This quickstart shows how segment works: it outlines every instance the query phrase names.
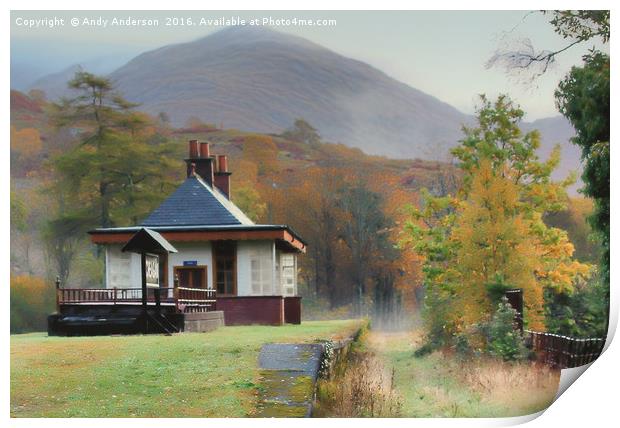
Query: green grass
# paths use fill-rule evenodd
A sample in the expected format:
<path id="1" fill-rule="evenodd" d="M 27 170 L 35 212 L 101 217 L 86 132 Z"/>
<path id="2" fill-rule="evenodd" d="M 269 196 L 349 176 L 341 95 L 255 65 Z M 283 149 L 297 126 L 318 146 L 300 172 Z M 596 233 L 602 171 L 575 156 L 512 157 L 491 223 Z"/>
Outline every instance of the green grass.
<path id="1" fill-rule="evenodd" d="M 270 342 L 306 342 L 348 335 L 361 325 L 359 321 L 335 321 L 305 322 L 301 325 L 288 325 L 280 327 L 257 326 L 225 327 L 209 333 L 189 333 L 167 336 L 163 335 L 59 338 L 40 333 L 11 336 L 11 417 L 239 417 L 251 415 L 255 412 L 259 386 L 258 353 L 262 344 Z"/>
<path id="2" fill-rule="evenodd" d="M 461 363 L 454 355 L 445 355 L 438 352 L 419 358 L 412 355 L 419 343 L 413 334 L 384 334 L 370 333 L 368 340 L 368 346 L 384 363 L 389 371 L 394 370 L 394 386 L 402 401 L 402 417 L 502 417 L 522 415 L 534 413 L 548 407 L 553 400 L 559 384 L 559 372 L 526 363 L 518 364 L 509 364 L 494 360 L 475 359 Z"/>

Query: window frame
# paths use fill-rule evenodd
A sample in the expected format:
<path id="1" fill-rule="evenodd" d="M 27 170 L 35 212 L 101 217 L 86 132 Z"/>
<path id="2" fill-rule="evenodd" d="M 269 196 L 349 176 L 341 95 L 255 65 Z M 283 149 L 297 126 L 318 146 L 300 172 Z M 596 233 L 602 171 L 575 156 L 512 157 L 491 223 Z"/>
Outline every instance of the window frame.
<path id="1" fill-rule="evenodd" d="M 238 295 L 237 266 L 237 245 L 236 241 L 214 241 L 212 246 L 213 268 L 213 287 L 218 296 L 233 297 Z M 225 255 L 232 263 L 232 293 L 220 293 L 218 289 L 218 263 L 220 255 L 217 253 L 222 250 L 220 248 L 227 245 L 229 246 L 230 253 Z M 227 283 L 225 280 L 225 287 Z"/>

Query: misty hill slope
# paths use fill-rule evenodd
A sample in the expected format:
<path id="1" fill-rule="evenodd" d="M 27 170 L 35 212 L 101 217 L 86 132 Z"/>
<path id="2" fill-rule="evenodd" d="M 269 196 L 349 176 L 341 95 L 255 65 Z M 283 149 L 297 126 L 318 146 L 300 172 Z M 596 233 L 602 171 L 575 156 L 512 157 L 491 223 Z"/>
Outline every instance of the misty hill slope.
<path id="1" fill-rule="evenodd" d="M 579 147 L 571 143 L 570 140 L 575 134 L 574 128 L 570 124 L 567 119 L 562 116 L 555 116 L 555 117 L 540 119 L 533 122 L 525 123 L 522 127 L 523 131 L 525 132 L 535 129 L 539 131 L 541 135 L 541 146 L 538 151 L 539 155 L 542 159 L 547 159 L 555 145 L 559 144 L 561 147 L 561 156 L 559 165 L 552 175 L 553 179 L 562 179 L 567 177 L 569 173 L 573 171 L 577 172 L 578 179 L 576 185 L 570 188 L 574 190 L 583 186 L 580 177 L 582 171 L 581 160 L 581 151 Z"/>
<path id="2" fill-rule="evenodd" d="M 469 117 L 449 105 L 389 77 L 382 72 L 362 62 L 347 58 L 306 40 L 264 28 L 232 27 L 190 43 L 171 45 L 140 55 L 110 75 L 120 91 L 130 100 L 142 103 L 142 109 L 153 114 L 166 110 L 175 125 L 183 124 L 191 115 L 225 127 L 264 132 L 280 132 L 291 125 L 296 118 L 302 117 L 318 128 L 324 139 L 360 148 L 368 153 L 403 158 L 446 159 L 447 148 L 458 139 L 460 126 Z"/>
<path id="3" fill-rule="evenodd" d="M 74 64 L 58 72 L 47 75 L 40 78 L 31 85 L 31 88 L 38 89 L 42 89 L 45 93 L 47 98 L 51 100 L 56 100 L 64 96 L 70 96 L 71 92 L 67 87 L 67 82 L 74 78 L 75 73 L 83 69 L 93 73 L 95 72 L 89 68 L 84 68 L 78 64 Z"/>
<path id="4" fill-rule="evenodd" d="M 190 43 L 170 45 L 139 55 L 110 75 L 117 87 L 128 100 L 141 103 L 141 109 L 152 114 L 166 111 L 177 127 L 193 116 L 222 127 L 276 134 L 289 126 L 300 116 L 315 126 L 326 140 L 362 149 L 367 153 L 399 158 L 417 158 L 429 160 L 449 160 L 449 148 L 455 146 L 462 135 L 460 128 L 462 123 L 471 123 L 473 118 L 431 96 L 393 79 L 365 63 L 342 56 L 302 38 L 261 27 L 231 27 Z M 540 129 L 542 136 L 541 156 L 546 158 L 555 144 L 562 144 L 562 163 L 554 178 L 564 178 L 569 170 L 579 169 L 579 150 L 568 142 L 574 131 L 564 117 L 558 116 L 524 124 L 524 130 Z M 67 94 L 66 84 L 76 66 L 39 80 L 37 87 L 46 91 L 50 99 Z"/>

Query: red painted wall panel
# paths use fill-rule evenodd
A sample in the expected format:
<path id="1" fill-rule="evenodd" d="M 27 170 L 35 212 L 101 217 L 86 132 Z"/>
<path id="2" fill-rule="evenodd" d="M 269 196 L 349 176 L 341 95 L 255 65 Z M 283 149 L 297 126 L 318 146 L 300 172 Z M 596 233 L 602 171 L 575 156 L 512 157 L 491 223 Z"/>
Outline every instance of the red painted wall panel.
<path id="1" fill-rule="evenodd" d="M 284 297 L 284 313 L 285 323 L 300 324 L 301 322 L 301 297 Z"/>
<path id="2" fill-rule="evenodd" d="M 225 325 L 250 325 L 254 324 L 267 325 L 281 325 L 285 322 L 284 311 L 284 298 L 281 296 L 242 296 L 238 297 L 216 297 L 216 310 L 220 310 L 224 311 Z"/>

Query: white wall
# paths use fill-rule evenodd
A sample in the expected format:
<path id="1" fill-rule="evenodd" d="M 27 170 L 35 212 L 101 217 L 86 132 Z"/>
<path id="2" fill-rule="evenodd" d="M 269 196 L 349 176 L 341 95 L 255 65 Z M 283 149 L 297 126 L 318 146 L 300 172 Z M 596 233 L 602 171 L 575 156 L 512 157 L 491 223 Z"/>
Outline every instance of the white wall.
<path id="1" fill-rule="evenodd" d="M 284 278 L 280 261 L 282 255 L 281 251 L 276 251 L 274 241 L 268 240 L 237 241 L 237 294 L 241 296 L 262 295 L 290 295 L 281 284 Z M 139 254 L 121 252 L 122 245 L 112 244 L 106 246 L 106 288 L 141 288 L 141 263 Z M 209 288 L 214 288 L 212 249 L 211 242 L 174 242 L 173 244 L 179 253 L 168 254 L 168 283 L 171 288 L 174 283 L 174 266 L 183 266 L 183 261 L 196 261 L 198 266 L 207 266 L 207 279 Z M 260 292 L 252 288 L 252 260 L 256 260 L 254 265 L 260 267 Z M 295 262 L 294 287 L 293 295 L 297 295 L 297 271 Z"/>
<path id="2" fill-rule="evenodd" d="M 106 288 L 141 288 L 141 259 L 139 254 L 131 253 L 124 253 L 121 251 L 122 245 L 118 244 L 106 245 L 106 267 L 105 271 L 106 277 Z"/>
<path id="3" fill-rule="evenodd" d="M 133 253 L 121 253 L 122 245 L 112 244 L 106 246 L 106 287 L 111 288 L 115 287 L 122 288 L 141 288 L 141 255 Z M 198 266 L 207 266 L 207 279 L 209 288 L 213 287 L 213 281 L 211 243 L 175 243 L 173 244 L 179 253 L 170 253 L 168 259 L 168 283 L 171 288 L 174 283 L 174 266 L 183 266 L 183 261 L 197 261 Z"/>

